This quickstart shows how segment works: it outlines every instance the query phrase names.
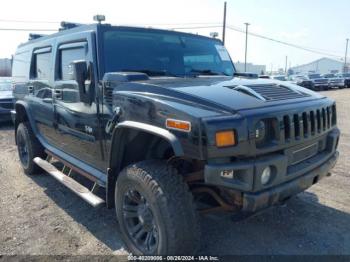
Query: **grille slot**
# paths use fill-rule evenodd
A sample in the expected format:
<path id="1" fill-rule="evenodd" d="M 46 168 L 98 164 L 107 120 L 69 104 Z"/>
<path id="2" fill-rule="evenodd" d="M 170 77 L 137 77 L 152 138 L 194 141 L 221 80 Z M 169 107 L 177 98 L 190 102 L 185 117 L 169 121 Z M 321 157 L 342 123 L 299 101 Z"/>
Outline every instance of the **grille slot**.
<path id="1" fill-rule="evenodd" d="M 336 109 L 335 105 L 326 107 L 307 111 L 296 114 L 287 115 L 283 115 L 284 133 L 284 137 L 287 142 L 293 139 L 299 139 L 305 137 L 309 137 L 314 136 L 330 129 L 336 125 Z"/>
<path id="2" fill-rule="evenodd" d="M 285 140 L 290 139 L 291 135 L 291 131 L 290 133 L 291 128 L 290 123 L 290 119 L 288 115 L 287 115 L 283 117 L 284 121 L 285 135 L 285 139 L 287 139 Z"/>
<path id="3" fill-rule="evenodd" d="M 104 97 L 105 103 L 111 106 L 113 101 L 113 89 L 114 88 L 110 87 L 105 86 L 104 89 Z"/>
<path id="4" fill-rule="evenodd" d="M 298 114 L 294 114 L 293 120 L 294 122 L 294 130 L 295 138 L 299 138 L 300 136 L 300 125 L 299 118 Z"/>
<path id="5" fill-rule="evenodd" d="M 288 99 L 292 99 L 301 98 L 309 96 L 310 95 L 299 92 L 293 90 L 287 87 L 280 85 L 250 85 L 246 87 L 248 87 L 254 91 L 255 92 L 262 96 L 268 101 L 284 100 Z"/>
<path id="6" fill-rule="evenodd" d="M 315 115 L 314 111 L 312 111 L 310 112 L 310 116 L 311 132 L 313 136 L 315 133 Z"/>

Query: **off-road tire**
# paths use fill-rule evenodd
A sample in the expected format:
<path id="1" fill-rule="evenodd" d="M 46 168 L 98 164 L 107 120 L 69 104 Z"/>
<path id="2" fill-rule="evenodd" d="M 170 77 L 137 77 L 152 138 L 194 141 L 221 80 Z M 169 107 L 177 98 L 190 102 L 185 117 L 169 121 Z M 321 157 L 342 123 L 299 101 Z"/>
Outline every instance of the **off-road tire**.
<path id="1" fill-rule="evenodd" d="M 26 174 L 30 175 L 37 174 L 43 172 L 41 168 L 34 163 L 33 158 L 38 157 L 45 158 L 46 155 L 44 149 L 41 144 L 35 136 L 28 122 L 23 122 L 18 125 L 18 127 L 16 133 L 16 137 L 17 145 L 19 156 L 20 156 L 20 147 L 19 142 L 22 136 L 26 144 L 27 148 L 28 155 L 28 159 L 27 163 L 24 163 L 20 157 L 20 161 L 23 169 Z"/>
<path id="2" fill-rule="evenodd" d="M 150 255 L 189 255 L 195 254 L 199 247 L 200 230 L 192 194 L 187 185 L 174 167 L 168 165 L 162 161 L 153 160 L 136 163 L 126 167 L 119 175 L 116 183 L 115 200 L 117 218 L 119 223 L 122 236 L 131 253 L 139 255 L 144 253 L 138 247 L 128 233 L 125 222 L 123 218 L 123 202 L 125 192 L 131 187 L 134 187 L 142 193 L 148 202 L 159 229 L 159 240 L 157 250 Z"/>

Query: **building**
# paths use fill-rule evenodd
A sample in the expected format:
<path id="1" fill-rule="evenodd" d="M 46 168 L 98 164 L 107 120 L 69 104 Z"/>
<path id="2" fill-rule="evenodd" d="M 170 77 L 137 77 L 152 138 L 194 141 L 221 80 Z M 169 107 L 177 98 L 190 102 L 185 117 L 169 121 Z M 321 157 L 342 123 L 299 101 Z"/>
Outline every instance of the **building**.
<path id="1" fill-rule="evenodd" d="M 246 72 L 260 74 L 265 74 L 266 72 L 266 65 L 255 65 L 251 63 L 247 63 L 247 68 Z M 245 72 L 245 64 L 238 61 L 238 62 L 235 63 L 235 67 L 238 72 Z"/>
<path id="2" fill-rule="evenodd" d="M 5 59 L 0 59 L 0 77 L 3 76 L 11 76 L 12 64 L 12 60 L 7 58 L 3 58 Z"/>
<path id="3" fill-rule="evenodd" d="M 313 72 L 323 74 L 334 72 L 333 73 L 339 72 L 343 72 L 344 66 L 344 62 L 328 58 L 322 58 L 317 60 L 316 60 L 307 64 L 296 66 L 291 68 L 292 71 L 296 74 L 306 74 L 310 72 Z"/>

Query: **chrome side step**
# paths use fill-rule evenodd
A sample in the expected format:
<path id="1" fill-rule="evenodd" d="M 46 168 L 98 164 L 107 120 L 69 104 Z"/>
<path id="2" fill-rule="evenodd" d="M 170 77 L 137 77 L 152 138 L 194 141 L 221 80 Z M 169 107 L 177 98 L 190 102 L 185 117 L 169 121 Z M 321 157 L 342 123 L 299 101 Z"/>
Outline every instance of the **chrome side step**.
<path id="1" fill-rule="evenodd" d="M 35 157 L 37 158 L 34 158 L 34 162 L 44 170 L 47 172 L 61 183 L 70 189 L 79 196 L 87 202 L 94 207 L 97 207 L 105 203 L 105 201 L 96 195 L 87 188 L 82 185 L 70 177 L 70 170 L 69 172 L 69 176 L 63 173 L 65 168 L 64 166 L 63 171 L 63 172 L 59 171 L 56 167 L 49 163 L 50 159 L 48 157 L 48 161 L 44 160 L 39 157 Z"/>

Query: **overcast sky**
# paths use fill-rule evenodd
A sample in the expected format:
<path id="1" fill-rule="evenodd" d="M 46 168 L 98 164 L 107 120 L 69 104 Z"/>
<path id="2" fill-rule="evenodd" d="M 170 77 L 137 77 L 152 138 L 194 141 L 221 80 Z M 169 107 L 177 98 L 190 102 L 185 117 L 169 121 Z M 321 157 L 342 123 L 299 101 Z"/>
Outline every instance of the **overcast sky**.
<path id="1" fill-rule="evenodd" d="M 58 29 L 58 23 L 27 23 L 4 22 L 4 20 L 47 21 L 57 22 L 61 20 L 88 23 L 92 22 L 92 16 L 98 13 L 105 14 L 108 23 L 119 25 L 131 24 L 164 28 L 196 26 L 203 26 L 196 24 L 187 25 L 187 23 L 222 23 L 224 1 L 220 0 L 129 0 L 61 0 L 57 1 L 39 0 L 22 1 L 18 0 L 10 0 L 3 3 L 0 12 L 0 28 L 25 28 Z M 250 22 L 249 31 L 280 40 L 311 48 L 340 57 L 344 57 L 345 49 L 345 39 L 350 37 L 350 25 L 349 18 L 350 0 L 282 0 L 227 0 L 228 9 L 227 14 L 227 24 L 235 27 L 244 29 L 244 22 Z M 309 62 L 324 56 L 323 55 L 311 53 L 255 37 L 249 35 L 248 42 L 248 62 L 267 65 L 269 71 L 272 65 L 274 69 L 284 67 L 286 55 L 292 66 Z M 0 57 L 10 57 L 18 44 L 27 40 L 29 32 L 0 31 Z M 226 46 L 234 61 L 244 61 L 244 55 L 245 35 L 235 31 L 227 30 Z M 206 35 L 213 31 L 218 31 L 221 38 L 222 28 L 211 28 L 203 29 L 181 30 Z"/>

